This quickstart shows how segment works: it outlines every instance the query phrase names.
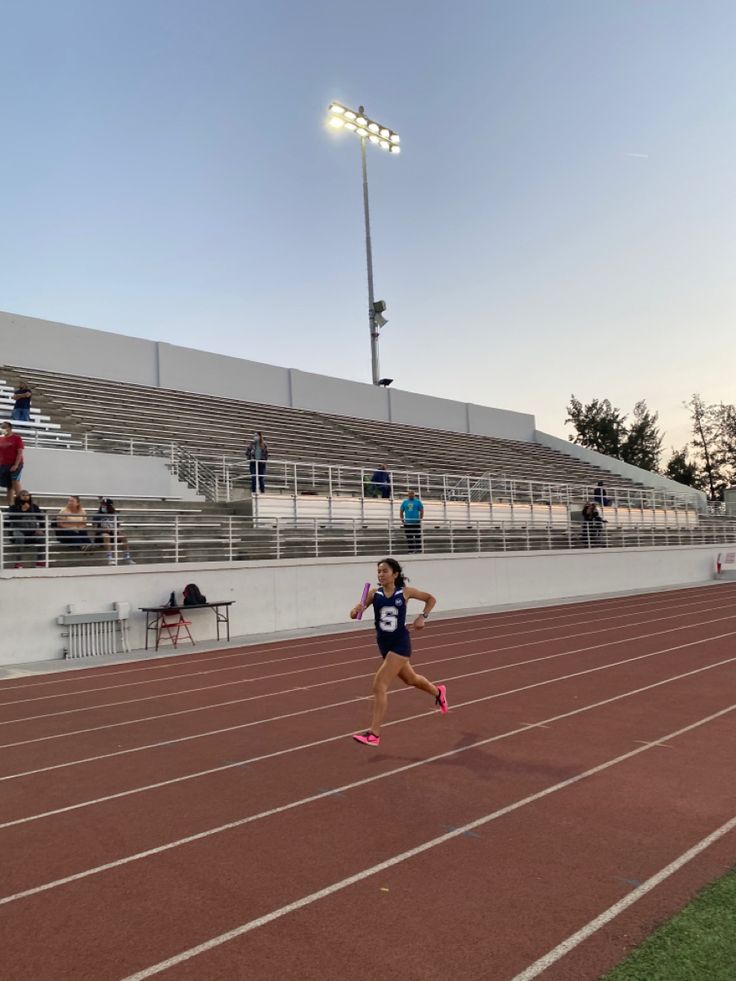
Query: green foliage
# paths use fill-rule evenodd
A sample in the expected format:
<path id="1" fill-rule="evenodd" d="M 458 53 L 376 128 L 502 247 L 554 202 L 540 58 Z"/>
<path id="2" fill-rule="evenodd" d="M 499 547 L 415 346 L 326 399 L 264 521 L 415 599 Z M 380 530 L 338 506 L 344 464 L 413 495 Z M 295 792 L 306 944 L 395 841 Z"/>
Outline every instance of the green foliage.
<path id="1" fill-rule="evenodd" d="M 697 463 L 688 458 L 688 447 L 684 446 L 680 451 L 674 451 L 663 472 L 665 476 L 682 484 L 691 487 L 701 489 L 702 480 Z"/>
<path id="2" fill-rule="evenodd" d="M 643 399 L 637 402 L 633 411 L 633 419 L 630 425 L 626 424 L 626 416 L 607 399 L 595 399 L 585 406 L 572 394 L 567 410 L 566 424 L 573 424 L 577 435 L 568 437 L 570 441 L 647 470 L 656 471 L 661 453 L 662 436 L 658 426 L 658 413 L 651 413 Z"/>
<path id="3" fill-rule="evenodd" d="M 724 488 L 730 485 L 736 461 L 731 453 L 733 443 L 730 437 L 730 428 L 734 414 L 733 406 L 706 404 L 699 394 L 694 394 L 685 406 L 690 409 L 693 435 L 692 445 L 702 474 L 701 483 L 712 501 L 720 500 Z"/>

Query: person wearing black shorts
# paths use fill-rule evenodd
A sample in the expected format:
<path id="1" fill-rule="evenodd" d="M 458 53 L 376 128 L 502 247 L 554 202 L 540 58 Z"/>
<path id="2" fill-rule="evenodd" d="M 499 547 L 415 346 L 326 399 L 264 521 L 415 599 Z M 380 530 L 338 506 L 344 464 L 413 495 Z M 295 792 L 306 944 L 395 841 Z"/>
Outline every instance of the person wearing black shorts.
<path id="1" fill-rule="evenodd" d="M 354 734 L 352 738 L 362 744 L 376 746 L 380 745 L 380 729 L 386 712 L 388 691 L 393 681 L 398 677 L 406 684 L 431 694 L 442 713 L 447 713 L 448 707 L 445 685 L 436 685 L 414 672 L 409 660 L 411 656 L 411 638 L 406 625 L 407 603 L 413 598 L 424 603 L 424 609 L 416 618 L 413 625 L 415 630 L 423 629 L 436 602 L 435 596 L 409 586 L 399 563 L 394 558 L 386 558 L 378 564 L 378 587 L 370 590 L 364 604 L 357 604 L 350 612 L 351 619 L 355 619 L 372 604 L 374 610 L 377 644 L 384 662 L 375 674 L 373 685 L 374 699 L 371 726 L 364 732 Z"/>

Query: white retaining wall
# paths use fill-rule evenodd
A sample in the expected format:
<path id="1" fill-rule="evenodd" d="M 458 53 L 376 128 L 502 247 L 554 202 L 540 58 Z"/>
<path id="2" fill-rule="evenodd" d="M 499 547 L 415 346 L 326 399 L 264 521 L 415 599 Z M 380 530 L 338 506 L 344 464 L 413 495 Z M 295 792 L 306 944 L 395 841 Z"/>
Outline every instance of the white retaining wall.
<path id="1" fill-rule="evenodd" d="M 356 417 L 523 440 L 534 441 L 534 415 L 479 406 L 315 374 L 187 348 L 0 312 L 0 360 L 8 364 L 150 386 Z"/>
<path id="2" fill-rule="evenodd" d="M 74 451 L 67 452 L 58 449 L 26 447 L 22 485 L 36 495 L 49 494 L 58 495 L 103 496 L 115 499 L 122 498 L 148 497 L 158 499 L 201 501 L 202 497 L 171 474 L 162 458 Z"/>
<path id="3" fill-rule="evenodd" d="M 79 612 L 108 610 L 114 601 L 128 601 L 136 612 L 132 621 L 131 644 L 134 649 L 144 646 L 144 620 L 137 608 L 165 603 L 174 588 L 179 594 L 187 582 L 195 582 L 210 600 L 236 600 L 231 610 L 232 637 L 340 624 L 347 620 L 347 611 L 357 601 L 363 581 L 374 575 L 374 563 L 364 558 L 150 567 L 142 568 L 31 570 L 0 572 L 0 664 L 7 665 L 60 658 L 63 644 L 61 629 L 54 620 L 72 602 Z M 676 548 L 609 549 L 604 551 L 545 552 L 412 557 L 406 566 L 414 584 L 438 596 L 438 613 L 509 604 L 525 604 L 573 597 L 707 582 L 715 577 L 715 559 L 723 545 Z M 201 609 L 192 613 L 194 638 L 203 644 L 215 637 L 213 612 Z"/>

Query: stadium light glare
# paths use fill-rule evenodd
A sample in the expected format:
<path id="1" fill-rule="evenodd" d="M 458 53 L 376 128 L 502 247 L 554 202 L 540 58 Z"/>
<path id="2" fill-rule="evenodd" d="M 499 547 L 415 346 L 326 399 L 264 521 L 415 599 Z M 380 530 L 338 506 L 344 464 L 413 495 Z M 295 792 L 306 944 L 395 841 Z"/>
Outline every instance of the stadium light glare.
<path id="1" fill-rule="evenodd" d="M 381 379 L 379 367 L 378 344 L 380 329 L 388 322 L 383 316 L 386 306 L 384 301 L 374 302 L 373 273 L 367 174 L 366 145 L 369 142 L 394 154 L 400 153 L 399 134 L 367 117 L 363 106 L 358 107 L 357 112 L 334 102 L 328 106 L 329 123 L 337 129 L 341 128 L 355 133 L 360 138 L 363 185 L 363 194 L 369 309 L 369 324 L 371 343 L 372 379 L 374 385 L 391 385 L 391 379 Z"/>

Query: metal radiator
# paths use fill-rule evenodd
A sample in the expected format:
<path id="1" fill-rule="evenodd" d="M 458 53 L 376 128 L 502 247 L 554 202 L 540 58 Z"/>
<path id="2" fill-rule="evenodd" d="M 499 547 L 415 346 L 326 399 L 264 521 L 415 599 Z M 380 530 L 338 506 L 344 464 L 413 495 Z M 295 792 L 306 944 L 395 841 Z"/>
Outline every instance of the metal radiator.
<path id="1" fill-rule="evenodd" d="M 63 651 L 64 658 L 96 657 L 130 652 L 128 633 L 128 621 L 130 613 L 130 603 L 114 603 L 111 611 L 96 613 L 74 613 L 75 607 L 67 606 L 67 613 L 57 617 L 57 623 L 68 628 L 62 634 L 68 639 Z"/>

